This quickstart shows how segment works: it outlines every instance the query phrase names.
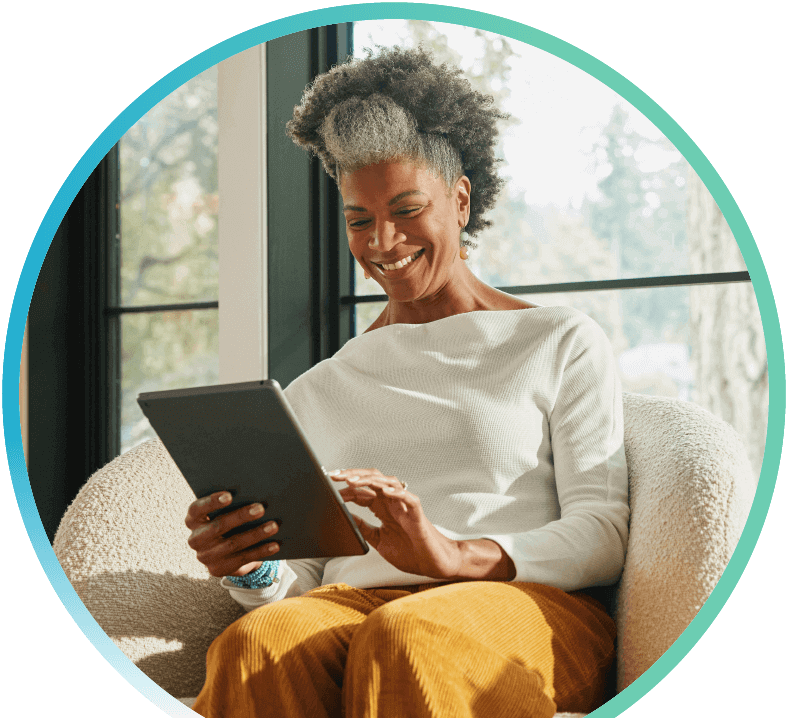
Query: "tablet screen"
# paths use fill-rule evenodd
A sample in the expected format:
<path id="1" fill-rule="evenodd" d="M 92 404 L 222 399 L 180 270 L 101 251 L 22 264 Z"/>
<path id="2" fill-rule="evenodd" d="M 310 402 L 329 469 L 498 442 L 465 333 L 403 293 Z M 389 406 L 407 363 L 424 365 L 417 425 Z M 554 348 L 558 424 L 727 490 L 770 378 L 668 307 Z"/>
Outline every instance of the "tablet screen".
<path id="1" fill-rule="evenodd" d="M 184 477 L 198 498 L 224 489 L 234 496 L 230 506 L 213 513 L 211 517 L 254 503 L 262 503 L 266 508 L 263 517 L 228 532 L 226 536 L 275 519 L 279 525 L 279 532 L 268 541 L 280 542 L 280 550 L 271 559 L 293 559 L 359 555 L 368 552 L 368 547 L 338 492 L 336 485 L 326 475 L 278 384 L 271 380 L 139 394 L 138 403 Z"/>

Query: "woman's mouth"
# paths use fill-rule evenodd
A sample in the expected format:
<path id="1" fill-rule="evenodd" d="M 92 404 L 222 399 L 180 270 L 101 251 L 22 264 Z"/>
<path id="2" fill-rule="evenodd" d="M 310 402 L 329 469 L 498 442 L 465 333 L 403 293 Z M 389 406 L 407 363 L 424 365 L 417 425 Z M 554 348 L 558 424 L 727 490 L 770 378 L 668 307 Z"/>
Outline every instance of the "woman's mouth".
<path id="1" fill-rule="evenodd" d="M 392 264 L 385 264 L 373 262 L 375 266 L 388 272 L 394 272 L 402 269 L 410 264 L 417 259 L 424 253 L 425 249 L 422 248 L 413 254 L 402 259 Z"/>

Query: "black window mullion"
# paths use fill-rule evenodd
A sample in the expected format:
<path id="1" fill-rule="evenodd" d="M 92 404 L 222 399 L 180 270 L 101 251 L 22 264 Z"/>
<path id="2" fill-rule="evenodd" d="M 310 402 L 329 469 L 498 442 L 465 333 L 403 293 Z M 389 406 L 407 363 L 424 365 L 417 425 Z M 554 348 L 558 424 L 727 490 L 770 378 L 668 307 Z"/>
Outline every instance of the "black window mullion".
<path id="1" fill-rule="evenodd" d="M 73 261 L 81 261 L 81 281 L 76 282 L 74 301 L 81 304 L 81 373 L 79 387 L 74 383 L 68 388 L 69 406 L 74 407 L 81 397 L 83 422 L 69 422 L 70 441 L 82 448 L 84 455 L 81 463 L 83 480 L 120 454 L 120 416 L 118 406 L 120 376 L 118 372 L 119 336 L 106 310 L 117 290 L 117 266 L 114 261 L 117 244 L 120 191 L 118 146 L 116 144 L 100 162 L 82 189 L 79 205 L 82 215 L 81 237 L 70 233 L 69 241 L 74 252 Z M 81 239 L 81 253 L 74 243 Z"/>
<path id="2" fill-rule="evenodd" d="M 101 242 L 98 249 L 100 253 L 99 266 L 106 268 L 101 278 L 105 285 L 101 290 L 103 301 L 102 341 L 105 348 L 103 354 L 105 366 L 103 370 L 105 391 L 102 404 L 106 419 L 106 430 L 104 434 L 106 449 L 104 458 L 105 462 L 121 453 L 121 326 L 120 317 L 113 316 L 106 310 L 121 303 L 121 235 L 120 212 L 120 173 L 119 144 L 116 144 L 108 155 L 109 160 L 107 185 L 108 195 L 105 200 L 105 211 L 111 213 L 107 223 L 105 241 Z"/>
<path id="3" fill-rule="evenodd" d="M 118 216 L 118 152 L 114 148 L 97 166 L 74 199 L 56 233 L 45 258 L 34 290 L 28 315 L 29 369 L 29 451 L 28 476 L 44 528 L 51 542 L 63 514 L 87 478 L 119 453 L 119 334 L 117 324 L 105 311 L 109 301 L 116 301 L 117 281 L 112 258 L 117 246 Z"/>
<path id="4" fill-rule="evenodd" d="M 106 307 L 106 313 L 111 316 L 123 314 L 140 313 L 147 313 L 194 310 L 211 309 L 217 309 L 219 305 L 218 301 L 189 302 L 169 304 L 151 305 L 128 305 L 124 306 L 112 305 Z"/>
<path id="5" fill-rule="evenodd" d="M 355 335 L 355 305 L 342 304 L 340 297 L 353 293 L 355 285 L 355 263 L 349 249 L 346 233 L 341 197 L 335 183 L 328 178 L 333 194 L 332 212 L 336 230 L 336 242 L 331 255 L 335 262 L 336 290 L 332 297 L 334 304 L 332 315 L 332 325 L 334 329 L 334 339 L 330 349 L 332 355 L 351 338 Z M 346 23 L 335 26 L 336 48 L 336 57 L 332 60 L 332 64 L 342 63 L 353 53 L 353 23 Z"/>
<path id="6" fill-rule="evenodd" d="M 312 255 L 315 259 L 319 282 L 314 293 L 313 316 L 313 335 L 320 342 L 313 354 L 313 363 L 331 356 L 350 338 L 355 314 L 354 308 L 341 304 L 340 295 L 353 290 L 353 266 L 343 229 L 344 225 L 340 194 L 336 184 L 325 172 L 319 160 L 315 159 L 312 164 L 313 182 L 316 190 L 313 196 L 313 211 L 320 220 L 313 236 L 314 246 Z M 311 70 L 313 76 L 328 71 L 331 67 L 344 62 L 352 51 L 352 22 L 316 29 Z"/>
<path id="7" fill-rule="evenodd" d="M 120 182 L 119 154 L 117 144 L 105 157 L 96 169 L 94 189 L 85 196 L 87 221 L 85 230 L 84 263 L 85 290 L 83 303 L 85 334 L 84 352 L 89 375 L 86 379 L 86 416 L 89 429 L 86 462 L 90 474 L 120 454 L 120 323 L 108 314 L 106 308 L 120 301 L 120 226 L 119 222 Z"/>
<path id="8" fill-rule="evenodd" d="M 748 271 L 724 272 L 702 274 L 628 278 L 623 279 L 512 286 L 501 286 L 495 288 L 513 295 L 615 290 L 723 284 L 752 281 Z M 347 305 L 355 305 L 361 303 L 387 301 L 388 297 L 384 294 L 368 295 L 359 295 L 345 294 L 340 297 L 340 303 Z"/>
<path id="9" fill-rule="evenodd" d="M 341 217 L 339 195 L 334 182 L 325 173 L 320 162 L 298 147 L 287 137 L 285 127 L 306 86 L 318 74 L 326 71 L 349 54 L 353 29 L 347 23 L 295 33 L 266 43 L 267 96 L 268 278 L 268 376 L 285 386 L 316 363 L 334 353 L 352 329 L 353 307 L 342 307 L 339 296 L 352 288 L 352 268 L 342 252 Z"/>

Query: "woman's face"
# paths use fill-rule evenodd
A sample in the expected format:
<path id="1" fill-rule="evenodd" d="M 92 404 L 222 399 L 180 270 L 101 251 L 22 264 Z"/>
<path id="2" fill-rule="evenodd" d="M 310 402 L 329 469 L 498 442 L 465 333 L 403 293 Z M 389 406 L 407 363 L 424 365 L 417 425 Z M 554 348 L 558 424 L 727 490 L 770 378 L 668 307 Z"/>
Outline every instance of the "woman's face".
<path id="1" fill-rule="evenodd" d="M 350 250 L 360 265 L 381 287 L 391 299 L 404 302 L 426 299 L 437 294 L 449 283 L 462 261 L 459 257 L 459 234 L 469 217 L 470 183 L 466 177 L 460 178 L 450 192 L 441 178 L 422 166 L 405 162 L 390 162 L 371 165 L 341 177 L 340 184 Z"/>

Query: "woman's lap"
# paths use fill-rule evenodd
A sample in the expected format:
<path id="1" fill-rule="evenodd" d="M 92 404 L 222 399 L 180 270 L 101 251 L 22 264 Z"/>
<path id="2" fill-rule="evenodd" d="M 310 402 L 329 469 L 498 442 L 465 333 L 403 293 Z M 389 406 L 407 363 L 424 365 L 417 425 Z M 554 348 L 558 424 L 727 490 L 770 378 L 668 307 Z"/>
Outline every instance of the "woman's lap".
<path id="1" fill-rule="evenodd" d="M 586 597 L 535 584 L 492 582 L 461 582 L 415 591 L 392 589 L 356 589 L 343 584 L 322 586 L 300 597 L 286 600 L 250 612 L 230 626 L 212 645 L 208 655 L 208 681 L 193 709 L 207 716 L 255 715 L 253 706 L 267 705 L 271 714 L 328 716 L 397 715 L 398 710 L 411 715 L 482 715 L 511 714 L 513 705 L 532 705 L 524 715 L 548 716 L 555 710 L 590 711 L 605 700 L 605 675 L 614 662 L 615 626 L 598 603 Z M 248 693 L 228 701 L 228 694 Z"/>

